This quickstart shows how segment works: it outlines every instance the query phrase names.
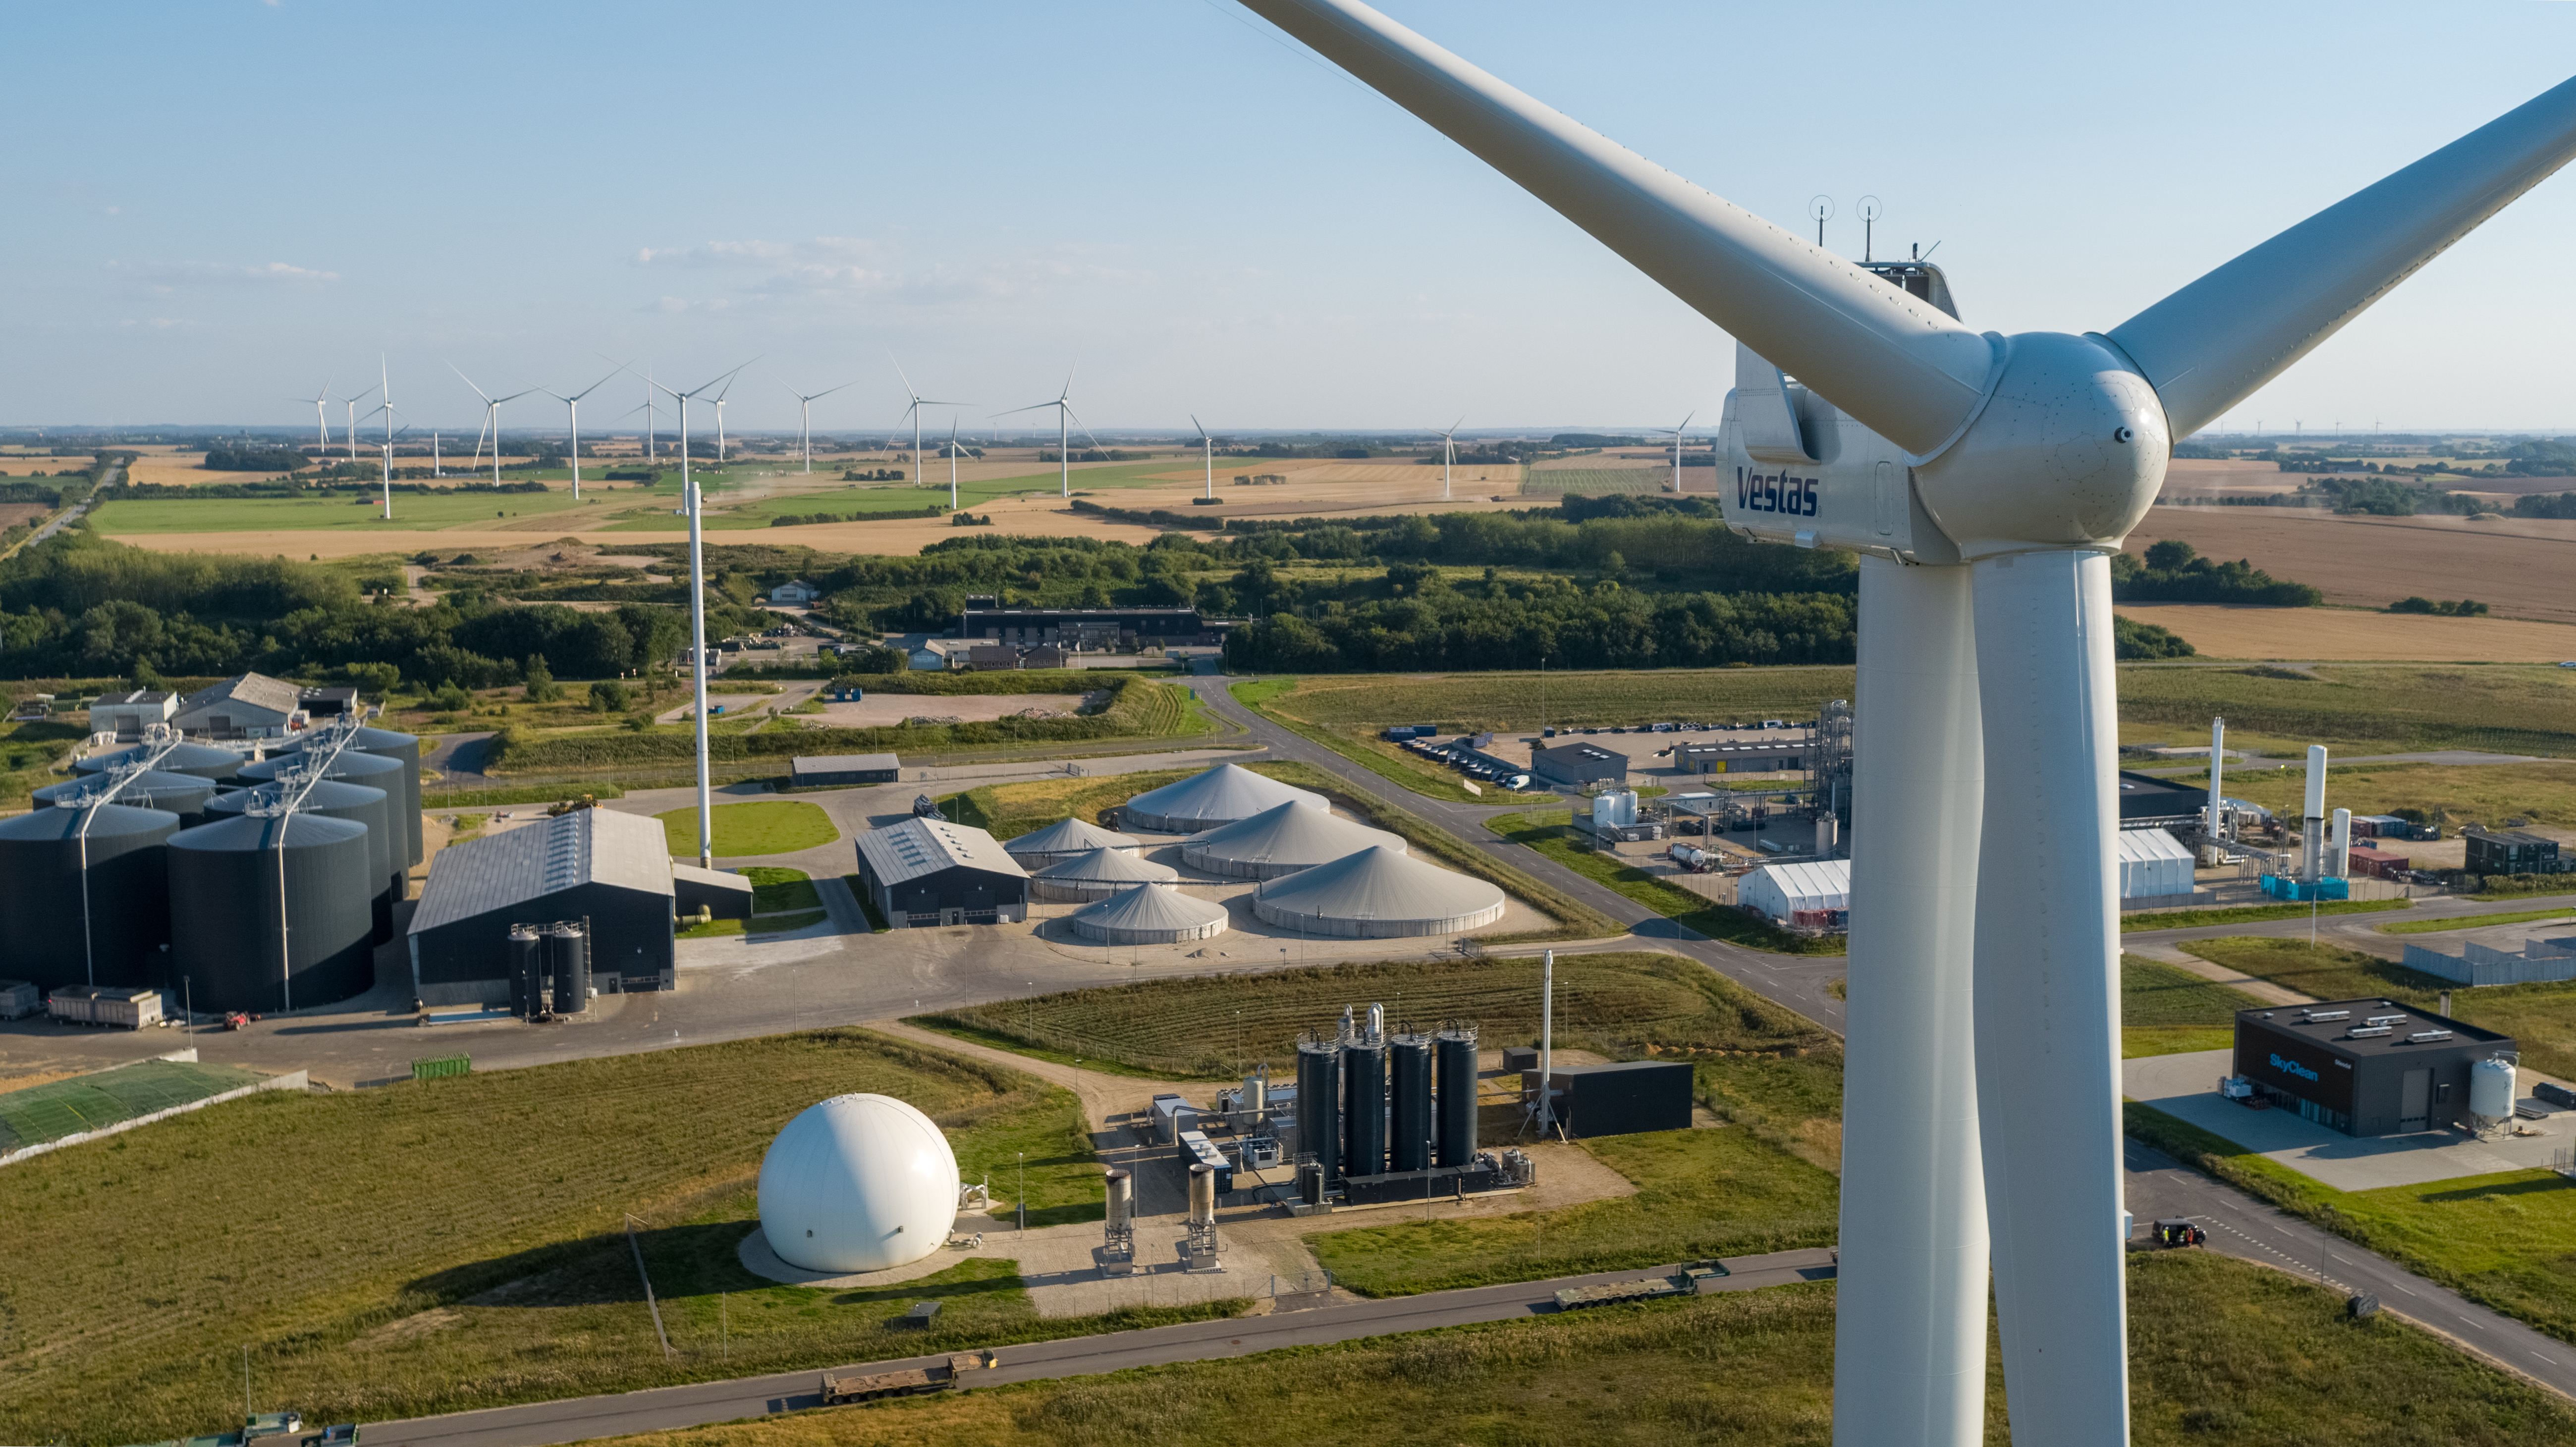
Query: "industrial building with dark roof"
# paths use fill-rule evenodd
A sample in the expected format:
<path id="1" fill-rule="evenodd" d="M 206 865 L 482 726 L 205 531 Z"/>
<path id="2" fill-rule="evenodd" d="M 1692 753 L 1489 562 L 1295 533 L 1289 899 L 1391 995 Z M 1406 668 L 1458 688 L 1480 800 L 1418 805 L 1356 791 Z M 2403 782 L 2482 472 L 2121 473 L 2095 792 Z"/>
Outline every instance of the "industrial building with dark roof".
<path id="1" fill-rule="evenodd" d="M 507 997 L 506 953 L 511 926 L 587 919 L 591 925 L 591 974 L 602 989 L 669 989 L 675 979 L 674 874 L 663 824 L 655 819 L 599 809 L 580 809 L 441 850 L 408 927 L 415 994 L 426 1004 L 469 1004 Z"/>
<path id="2" fill-rule="evenodd" d="M 1576 787 L 1595 782 L 1620 783 L 1625 781 L 1631 763 L 1626 756 L 1587 742 L 1579 742 L 1548 747 L 1532 748 L 1529 770 L 1538 777 L 1560 785 Z"/>
<path id="3" fill-rule="evenodd" d="M 856 842 L 861 888 L 888 925 L 895 928 L 1025 921 L 1027 914 L 1029 872 L 986 831 L 946 820 L 915 817 L 858 836 Z"/>
<path id="4" fill-rule="evenodd" d="M 899 757 L 893 753 L 820 756 L 799 756 L 792 759 L 789 785 L 793 788 L 838 787 L 868 785 L 897 782 L 900 772 Z"/>
<path id="5" fill-rule="evenodd" d="M 2467 1122 L 2473 1070 L 2482 1060 L 2516 1052 L 2511 1038 L 2384 999 L 2369 998 L 2239 1011 L 2236 1016 L 2234 1070 L 2256 1093 L 2310 1121 L 2346 1135 L 2372 1137 L 2442 1129 Z"/>

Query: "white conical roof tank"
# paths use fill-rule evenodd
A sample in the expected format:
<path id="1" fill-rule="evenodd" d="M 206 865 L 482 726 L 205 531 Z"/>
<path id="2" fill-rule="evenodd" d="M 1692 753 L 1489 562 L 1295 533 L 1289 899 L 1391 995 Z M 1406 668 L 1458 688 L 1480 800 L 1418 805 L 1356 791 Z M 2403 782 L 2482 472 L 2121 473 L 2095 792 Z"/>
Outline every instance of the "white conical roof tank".
<path id="1" fill-rule="evenodd" d="M 959 1171 L 953 1150 L 938 1127 L 923 1112 L 900 1100 L 877 1094 L 848 1094 L 827 1099 L 798 1114 L 779 1134 L 764 1157 L 758 1180 L 758 1209 L 764 1235 L 774 1254 L 788 1263 L 814 1272 L 853 1273 L 883 1270 L 917 1261 L 942 1248 L 954 1223 L 959 1195 Z"/>

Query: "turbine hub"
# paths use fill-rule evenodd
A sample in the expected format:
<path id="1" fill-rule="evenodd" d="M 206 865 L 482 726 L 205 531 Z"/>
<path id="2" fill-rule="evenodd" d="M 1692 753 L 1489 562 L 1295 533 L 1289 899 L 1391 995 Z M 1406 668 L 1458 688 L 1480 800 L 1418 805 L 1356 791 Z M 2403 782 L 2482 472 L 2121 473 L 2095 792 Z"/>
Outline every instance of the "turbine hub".
<path id="1" fill-rule="evenodd" d="M 1967 559 L 2035 548 L 2114 548 L 2153 503 L 2166 473 L 2171 441 L 2165 413 L 2152 387 L 2116 349 L 2096 337 L 2029 332 L 2002 340 L 2001 377 L 1989 401 L 1955 443 L 1915 471 L 1926 508 Z"/>

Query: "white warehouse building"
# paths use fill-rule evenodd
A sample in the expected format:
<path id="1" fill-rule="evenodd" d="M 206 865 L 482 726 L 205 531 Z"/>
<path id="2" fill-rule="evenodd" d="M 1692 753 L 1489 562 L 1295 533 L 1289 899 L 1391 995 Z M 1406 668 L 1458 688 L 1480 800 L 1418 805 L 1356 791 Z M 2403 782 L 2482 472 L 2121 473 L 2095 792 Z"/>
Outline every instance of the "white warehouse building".
<path id="1" fill-rule="evenodd" d="M 2122 830 L 2117 839 L 2120 898 L 2125 901 L 2191 895 L 2194 890 L 2194 859 L 2192 853 L 2163 828 Z"/>
<path id="2" fill-rule="evenodd" d="M 1738 886 L 1738 902 L 1779 924 L 1790 924 L 1800 912 L 1849 910 L 1850 863 L 1847 859 L 1774 863 L 1761 867 L 1745 877 Z"/>

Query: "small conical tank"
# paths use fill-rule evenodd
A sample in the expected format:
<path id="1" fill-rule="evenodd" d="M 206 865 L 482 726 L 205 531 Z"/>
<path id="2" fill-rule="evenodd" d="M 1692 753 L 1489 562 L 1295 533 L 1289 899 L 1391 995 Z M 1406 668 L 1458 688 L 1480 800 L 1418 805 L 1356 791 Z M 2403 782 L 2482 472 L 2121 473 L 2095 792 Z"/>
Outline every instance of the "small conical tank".
<path id="1" fill-rule="evenodd" d="M 183 828 L 204 823 L 208 800 L 214 796 L 217 786 L 212 778 L 149 768 L 126 778 L 119 783 L 103 773 L 37 788 L 32 795 L 36 808 L 50 808 L 74 798 L 116 786 L 111 804 L 159 810 L 177 815 Z"/>
<path id="2" fill-rule="evenodd" d="M 384 817 L 391 797 L 382 789 L 330 779 L 316 781 L 303 793 L 298 812 L 357 823 L 366 828 L 370 874 L 374 887 L 370 905 L 372 941 L 380 944 L 391 940 L 394 881 L 391 862 L 396 842 Z M 208 822 L 243 816 L 255 807 L 277 805 L 289 796 L 278 784 L 270 783 L 215 796 L 206 807 Z"/>
<path id="3" fill-rule="evenodd" d="M 229 782 L 249 760 L 247 754 L 213 746 L 180 742 L 164 750 L 149 744 L 130 745 L 83 758 L 74 767 L 81 774 L 99 773 L 126 763 L 150 759 L 152 769 Z"/>
<path id="4" fill-rule="evenodd" d="M 0 976 L 26 980 L 44 989 L 81 984 L 136 986 L 174 983 L 163 948 L 170 936 L 165 844 L 180 830 L 176 814 L 110 803 L 92 808 L 50 807 L 0 820 Z"/>

